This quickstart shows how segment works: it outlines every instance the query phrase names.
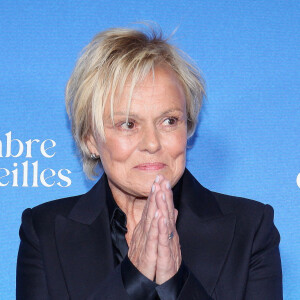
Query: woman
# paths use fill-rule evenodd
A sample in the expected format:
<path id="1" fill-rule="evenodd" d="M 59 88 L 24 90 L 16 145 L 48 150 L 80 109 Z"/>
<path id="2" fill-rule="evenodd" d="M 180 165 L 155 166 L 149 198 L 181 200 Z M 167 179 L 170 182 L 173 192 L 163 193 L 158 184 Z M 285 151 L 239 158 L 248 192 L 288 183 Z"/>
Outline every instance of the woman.
<path id="1" fill-rule="evenodd" d="M 101 164 L 104 174 L 91 191 L 84 195 L 53 201 L 24 211 L 20 233 L 21 240 L 17 270 L 17 299 L 245 299 L 282 299 L 281 272 L 279 249 L 279 234 L 273 223 L 273 211 L 271 207 L 254 201 L 211 192 L 200 185 L 185 167 L 187 139 L 194 133 L 204 91 L 203 82 L 195 67 L 180 55 L 178 50 L 154 31 L 149 34 L 129 29 L 111 29 L 98 34 L 87 47 L 77 63 L 66 89 L 66 105 L 72 124 L 72 132 L 81 153 L 84 170 L 89 177 L 95 175 L 97 166 Z"/>

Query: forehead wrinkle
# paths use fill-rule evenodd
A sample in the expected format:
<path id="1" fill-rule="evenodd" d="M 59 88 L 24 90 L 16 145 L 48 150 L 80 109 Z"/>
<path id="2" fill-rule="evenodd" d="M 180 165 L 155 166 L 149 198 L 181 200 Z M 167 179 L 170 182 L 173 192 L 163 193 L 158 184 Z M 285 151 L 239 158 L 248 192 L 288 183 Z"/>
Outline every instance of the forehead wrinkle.
<path id="1" fill-rule="evenodd" d="M 138 117 L 138 115 L 136 114 L 129 113 L 129 114 L 125 111 L 121 111 L 119 112 L 114 112 L 114 116 L 124 116 L 128 117 L 126 116 L 131 117 Z"/>

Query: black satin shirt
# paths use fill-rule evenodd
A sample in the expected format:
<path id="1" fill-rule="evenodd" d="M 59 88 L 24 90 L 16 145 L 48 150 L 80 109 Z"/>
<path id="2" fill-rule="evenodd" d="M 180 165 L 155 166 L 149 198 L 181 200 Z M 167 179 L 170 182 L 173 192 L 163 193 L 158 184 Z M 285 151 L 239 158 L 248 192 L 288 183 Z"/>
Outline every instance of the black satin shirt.
<path id="1" fill-rule="evenodd" d="M 112 240 L 114 261 L 116 266 L 121 263 L 121 273 L 124 286 L 131 300 L 157 300 L 155 299 L 170 300 L 177 299 L 184 284 L 189 274 L 187 267 L 182 263 L 178 271 L 171 279 L 160 285 L 157 284 L 146 277 L 132 264 L 127 255 L 128 251 L 128 246 L 125 237 L 127 230 L 126 226 L 127 220 L 125 213 L 119 208 L 114 199 L 106 178 L 106 189 L 107 193 L 106 197 L 111 229 L 111 236 Z M 181 181 L 180 181 L 173 190 L 174 204 L 176 208 L 180 197 Z"/>

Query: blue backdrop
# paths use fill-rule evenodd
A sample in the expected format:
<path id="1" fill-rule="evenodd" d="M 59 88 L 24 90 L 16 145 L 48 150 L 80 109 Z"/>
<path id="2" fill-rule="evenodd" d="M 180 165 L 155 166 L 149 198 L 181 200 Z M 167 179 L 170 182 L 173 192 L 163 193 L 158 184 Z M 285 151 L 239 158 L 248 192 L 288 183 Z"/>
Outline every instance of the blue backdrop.
<path id="1" fill-rule="evenodd" d="M 74 147 L 64 106 L 64 88 L 80 51 L 97 32 L 109 27 L 126 26 L 135 21 L 150 20 L 157 22 L 168 35 L 179 25 L 173 41 L 196 61 L 203 73 L 207 83 L 207 97 L 192 149 L 188 151 L 188 167 L 204 186 L 219 192 L 251 198 L 272 205 L 275 210 L 275 223 L 281 234 L 281 250 L 285 299 L 300 299 L 300 238 L 299 234 L 300 194 L 300 161 L 300 57 L 299 53 L 300 11 L 300 2 L 272 0 L 250 1 L 202 1 L 198 0 L 184 1 L 133 0 L 129 1 L 25 1 L 1 1 L 0 6 L 0 220 L 0 246 L 1 250 L 0 287 L 0 299 L 13 299 L 15 287 L 15 268 L 19 241 L 18 232 L 21 214 L 24 209 L 54 199 L 86 192 L 94 184 L 85 179 Z"/>

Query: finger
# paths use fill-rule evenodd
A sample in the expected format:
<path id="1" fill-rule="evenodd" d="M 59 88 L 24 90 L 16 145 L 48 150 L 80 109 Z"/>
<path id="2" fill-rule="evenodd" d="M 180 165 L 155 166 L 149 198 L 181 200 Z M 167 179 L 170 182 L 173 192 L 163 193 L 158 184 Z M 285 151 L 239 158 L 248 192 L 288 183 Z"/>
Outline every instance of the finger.
<path id="1" fill-rule="evenodd" d="M 178 210 L 176 209 L 174 209 L 175 217 L 175 224 L 176 224 L 178 216 Z"/>
<path id="2" fill-rule="evenodd" d="M 163 217 L 161 217 L 158 222 L 159 233 L 158 238 L 157 258 L 156 279 L 157 284 L 161 284 L 173 277 L 176 272 L 176 263 L 173 258 L 172 255 L 170 248 L 170 241 L 168 237 L 168 235 L 167 220 Z"/>
<path id="3" fill-rule="evenodd" d="M 149 230 L 150 231 L 146 234 L 146 241 L 141 250 L 139 258 L 139 261 L 136 267 L 137 267 L 140 272 L 145 276 L 151 280 L 154 280 L 156 269 L 157 254 L 158 234 L 158 219 L 159 213 L 157 212 L 152 220 Z"/>
<path id="4" fill-rule="evenodd" d="M 173 235 L 173 238 L 171 238 L 170 243 L 170 247 L 173 259 L 176 264 L 176 270 L 178 270 L 181 263 L 181 248 L 178 234 L 175 225 L 171 230 L 170 226 L 168 229 L 169 235 L 172 231 Z"/>
<path id="5" fill-rule="evenodd" d="M 181 263 L 181 251 L 180 247 L 179 238 L 176 229 L 171 230 L 170 225 L 169 227 L 164 218 L 163 222 L 160 217 L 159 224 L 158 249 L 158 264 L 162 265 L 165 269 L 169 269 L 177 272 Z M 169 237 L 172 232 L 174 237 L 170 239 Z"/>
<path id="6" fill-rule="evenodd" d="M 152 188 L 147 201 L 147 207 L 144 216 L 145 219 L 144 220 L 145 231 L 147 232 L 149 229 L 153 218 L 158 208 L 155 200 L 156 193 L 160 190 L 160 186 L 155 181 L 152 186 Z"/>
<path id="7" fill-rule="evenodd" d="M 169 218 L 169 214 L 168 207 L 166 201 L 166 195 L 164 191 L 161 190 L 157 192 L 155 198 L 158 209 L 162 212 L 163 217 L 167 220 L 167 224 L 168 223 L 170 222 Z"/>
<path id="8" fill-rule="evenodd" d="M 160 214 L 159 210 L 157 210 L 153 219 L 152 220 L 151 225 L 149 231 L 147 235 L 147 240 L 145 246 L 145 251 L 146 257 L 150 259 L 151 262 L 155 262 L 156 263 L 157 254 L 158 238 L 159 232 L 158 225 L 158 221 Z"/>
<path id="9" fill-rule="evenodd" d="M 166 230 L 165 241 L 166 241 L 165 245 L 168 245 L 170 250 L 171 256 L 174 260 L 179 261 L 181 261 L 181 253 L 179 240 L 179 236 L 176 229 L 176 226 L 170 222 L 169 221 L 169 220 L 165 218 L 166 220 Z M 177 219 L 178 211 L 175 209 L 174 213 Z M 169 236 L 171 233 L 173 237 L 169 238 Z"/>
<path id="10" fill-rule="evenodd" d="M 161 189 L 165 192 L 166 198 L 167 207 L 168 209 L 169 219 L 172 224 L 175 224 L 175 215 L 174 208 L 173 193 L 171 189 L 171 186 L 169 181 L 165 179 L 161 182 Z"/>
<path id="11" fill-rule="evenodd" d="M 154 183 L 158 183 L 160 179 L 157 175 L 156 178 L 151 187 L 151 188 L 146 204 L 143 210 L 142 217 L 145 217 L 146 216 L 149 205 L 149 201 L 151 196 L 154 194 L 158 187 L 154 185 L 156 184 Z"/>
<path id="12" fill-rule="evenodd" d="M 158 223 L 158 232 L 159 230 L 158 239 L 158 250 L 157 255 L 158 253 L 158 258 L 163 259 L 166 265 L 171 259 L 171 253 L 169 235 L 167 223 L 167 219 L 163 217 L 160 217 Z"/>
<path id="13" fill-rule="evenodd" d="M 175 217 L 177 218 L 178 213 L 177 209 L 174 209 L 174 220 L 170 220 L 169 218 L 170 214 L 169 213 L 168 208 L 165 197 L 164 195 L 165 195 L 163 191 L 159 191 L 156 196 L 156 201 L 158 209 L 160 210 L 167 221 L 167 226 L 169 233 L 172 232 L 173 232 L 173 240 L 175 240 L 177 244 L 178 242 L 179 244 L 179 239 L 176 228 L 175 224 L 176 220 Z"/>
<path id="14" fill-rule="evenodd" d="M 129 248 L 128 256 L 134 260 L 139 259 L 142 249 L 144 249 L 146 243 L 148 232 L 150 228 L 152 220 L 157 209 L 155 197 L 157 190 L 160 190 L 160 185 L 158 184 L 162 177 L 158 176 L 154 182 L 149 195 L 147 201 L 143 210 L 142 216 L 140 221 L 137 225 L 134 231 Z"/>
<path id="15" fill-rule="evenodd" d="M 147 216 L 150 203 L 151 197 L 155 196 L 156 192 L 161 189 L 160 185 L 161 177 L 160 175 L 157 175 L 152 185 L 147 201 L 145 206 L 143 210 L 142 217 L 142 218 L 146 218 Z M 157 210 L 154 210 L 154 214 L 155 212 Z M 150 224 L 152 219 L 151 217 Z"/>

